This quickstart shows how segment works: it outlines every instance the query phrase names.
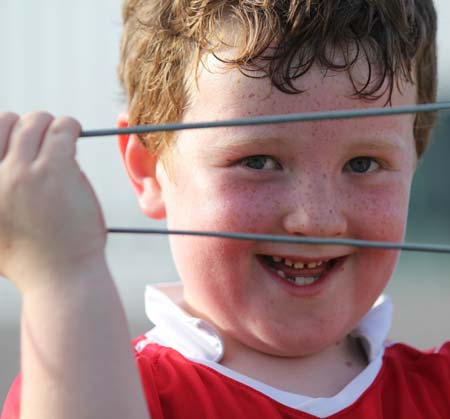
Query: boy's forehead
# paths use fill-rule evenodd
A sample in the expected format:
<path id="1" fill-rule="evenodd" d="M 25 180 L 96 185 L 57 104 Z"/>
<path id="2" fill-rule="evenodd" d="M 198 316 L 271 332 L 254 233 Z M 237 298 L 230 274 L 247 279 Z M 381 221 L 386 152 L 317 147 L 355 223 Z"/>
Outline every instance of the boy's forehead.
<path id="1" fill-rule="evenodd" d="M 200 64 L 197 82 L 191 93 L 191 106 L 186 112 L 186 120 L 193 119 L 197 120 L 226 119 L 265 115 L 328 111 L 343 109 L 353 109 L 385 107 L 388 100 L 388 90 L 377 100 L 365 100 L 355 96 L 353 84 L 346 72 L 326 71 L 316 65 L 307 73 L 294 81 L 295 87 L 304 93 L 290 94 L 282 92 L 273 86 L 270 80 L 262 74 L 252 73 L 252 77 L 243 74 L 239 69 L 231 68 L 210 54 L 205 60 L 205 65 Z M 417 95 L 416 88 L 414 84 L 399 80 L 395 85 L 392 93 L 391 106 L 406 106 L 415 104 Z M 354 80 L 360 80 L 364 84 L 367 77 L 367 67 L 362 63 L 355 67 L 353 72 Z"/>
<path id="2" fill-rule="evenodd" d="M 231 69 L 214 57 L 210 57 L 205 66 L 199 69 L 198 82 L 193 93 L 191 104 L 184 114 L 184 121 L 199 121 L 224 120 L 269 115 L 318 112 L 345 109 L 376 108 L 386 106 L 387 94 L 376 101 L 358 99 L 354 97 L 351 83 L 346 72 L 324 72 L 317 66 L 296 81 L 296 86 L 305 92 L 297 94 L 286 94 L 272 86 L 269 78 L 254 78 L 246 76 L 237 69 Z M 213 130 L 187 131 L 179 133 L 178 139 L 186 137 L 187 141 L 183 142 L 192 151 L 197 148 L 194 144 L 201 145 L 201 149 L 205 150 L 214 147 L 230 149 L 231 144 L 241 147 L 245 144 L 256 144 L 260 139 L 281 147 L 283 143 L 287 147 L 320 145 L 326 147 L 333 143 L 333 149 L 338 144 L 355 144 L 362 141 L 367 148 L 384 141 L 415 154 L 415 146 L 413 130 L 414 122 L 414 114 L 379 118 L 359 118 L 353 119 L 316 121 L 290 124 L 276 124 L 260 126 L 221 128 Z M 416 104 L 416 87 L 412 84 L 405 83 L 401 87 L 401 91 L 396 87 L 392 95 L 392 106 L 404 106 Z M 192 134 L 200 141 L 192 142 Z M 300 141 L 292 142 L 293 137 Z M 308 140 L 315 138 L 313 142 Z"/>

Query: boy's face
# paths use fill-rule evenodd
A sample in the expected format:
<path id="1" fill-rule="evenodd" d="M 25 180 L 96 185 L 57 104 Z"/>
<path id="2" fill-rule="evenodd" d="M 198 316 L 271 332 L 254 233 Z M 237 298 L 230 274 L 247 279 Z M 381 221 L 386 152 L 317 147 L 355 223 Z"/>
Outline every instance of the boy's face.
<path id="1" fill-rule="evenodd" d="M 413 134 L 413 115 L 204 130 L 180 131 L 167 164 L 157 163 L 157 176 L 169 228 L 178 229 L 244 232 L 297 236 L 343 238 L 397 242 L 403 240 L 411 182 L 416 162 Z M 397 252 L 392 251 L 329 245 L 325 246 L 300 245 L 173 236 L 171 242 L 174 260 L 183 282 L 186 302 L 193 312 L 212 321 L 226 336 L 260 351 L 285 356 L 297 356 L 315 353 L 338 341 L 352 330 L 384 288 L 396 264 Z M 267 79 L 251 79 L 234 70 L 227 70 L 211 57 L 208 64 L 211 71 L 201 71 L 193 102 L 185 116 L 186 121 L 220 120 L 265 115 L 380 107 L 384 105 L 386 96 L 373 103 L 349 97 L 353 90 L 346 74 L 329 72 L 326 76 L 316 67 L 295 83 L 304 94 L 289 95 L 272 88 Z M 401 92 L 394 90 L 393 106 L 414 105 L 416 94 L 414 85 L 404 85 Z M 321 262 L 320 266 L 300 269 L 301 263 Z M 298 284 L 291 281 L 298 276 Z"/>

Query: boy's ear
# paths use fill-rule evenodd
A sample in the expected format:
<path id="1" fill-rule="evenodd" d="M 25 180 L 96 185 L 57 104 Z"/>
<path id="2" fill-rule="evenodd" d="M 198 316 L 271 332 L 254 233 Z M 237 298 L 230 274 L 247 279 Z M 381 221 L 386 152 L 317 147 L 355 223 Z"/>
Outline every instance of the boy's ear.
<path id="1" fill-rule="evenodd" d="M 118 136 L 119 147 L 128 175 L 137 194 L 140 208 L 144 214 L 154 219 L 163 219 L 166 215 L 164 201 L 163 202 L 161 187 L 156 175 L 156 168 L 158 160 L 157 156 L 150 153 L 144 146 L 136 135 L 122 134 Z M 118 118 L 117 123 L 119 128 L 124 128 L 128 127 L 128 113 L 121 113 Z"/>

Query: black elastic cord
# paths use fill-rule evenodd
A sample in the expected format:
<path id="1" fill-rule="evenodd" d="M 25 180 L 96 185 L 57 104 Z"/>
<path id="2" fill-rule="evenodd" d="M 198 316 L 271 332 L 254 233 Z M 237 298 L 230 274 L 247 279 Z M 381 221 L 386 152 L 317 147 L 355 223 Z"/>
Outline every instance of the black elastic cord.
<path id="1" fill-rule="evenodd" d="M 440 102 L 413 106 L 386 108 L 380 108 L 357 110 L 351 110 L 324 112 L 276 115 L 237 119 L 222 121 L 215 121 L 192 123 L 178 123 L 158 125 L 147 125 L 110 129 L 82 131 L 79 137 L 90 137 L 107 136 L 131 134 L 140 134 L 167 131 L 174 131 L 190 129 L 201 129 L 222 127 L 245 126 L 274 124 L 326 120 L 389 116 L 394 115 L 411 114 L 425 112 L 435 112 L 439 111 L 450 110 L 450 102 Z"/>
<path id="2" fill-rule="evenodd" d="M 223 238 L 236 240 L 259 241 L 266 241 L 282 243 L 318 245 L 335 245 L 357 247 L 386 249 L 410 251 L 416 251 L 432 253 L 445 253 L 450 254 L 450 246 L 437 244 L 411 243 L 403 243 L 385 242 L 348 239 L 316 238 L 287 236 L 257 234 L 226 232 L 200 231 L 139 228 L 109 228 L 107 233 L 116 234 L 136 234 L 167 235 L 174 235 L 193 236 Z"/>

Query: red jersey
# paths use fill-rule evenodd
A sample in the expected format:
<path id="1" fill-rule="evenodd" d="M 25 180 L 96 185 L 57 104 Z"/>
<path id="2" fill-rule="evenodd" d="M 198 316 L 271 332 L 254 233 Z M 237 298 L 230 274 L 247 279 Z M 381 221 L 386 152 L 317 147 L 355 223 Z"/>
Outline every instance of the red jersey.
<path id="1" fill-rule="evenodd" d="M 242 419 L 256 418 L 279 419 L 313 419 L 317 417 L 286 406 L 250 387 L 223 375 L 217 371 L 204 365 L 191 361 L 172 349 L 154 344 L 149 344 L 140 352 L 135 352 L 149 409 L 152 419 L 221 419 L 225 418 Z M 450 341 L 437 351 L 423 352 L 402 344 L 396 344 L 386 348 L 381 369 L 373 382 L 356 402 L 344 409 L 326 418 L 333 419 L 388 419 L 450 419 Z M 5 403 L 1 419 L 19 419 L 20 375 L 13 385 Z"/>

